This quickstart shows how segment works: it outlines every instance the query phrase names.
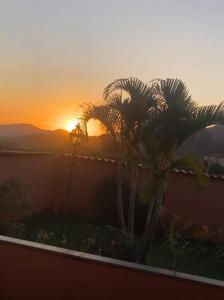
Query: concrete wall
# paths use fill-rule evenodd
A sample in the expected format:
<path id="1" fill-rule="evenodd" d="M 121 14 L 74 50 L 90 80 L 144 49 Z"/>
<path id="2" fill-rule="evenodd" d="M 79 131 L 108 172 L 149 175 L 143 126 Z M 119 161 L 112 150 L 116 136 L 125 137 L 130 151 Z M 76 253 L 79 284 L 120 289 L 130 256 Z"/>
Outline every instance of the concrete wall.
<path id="1" fill-rule="evenodd" d="M 0 155 L 0 182 L 10 179 L 14 179 L 25 187 L 26 193 L 26 198 L 29 210 L 33 213 L 48 210 L 52 210 L 56 211 L 61 210 L 66 206 L 66 200 L 69 196 L 68 187 L 68 183 L 72 160 L 71 157 L 58 156 L 52 155 L 29 155 L 25 154 L 21 155 L 16 155 L 12 153 L 8 155 Z M 175 214 L 181 217 L 182 222 L 191 221 L 196 229 L 204 225 L 216 231 L 223 227 L 224 196 L 224 180 L 211 178 L 208 186 L 202 189 L 198 188 L 195 176 L 187 174 L 175 173 L 170 176 L 168 189 L 166 199 L 167 217 L 172 218 Z M 103 160 L 76 158 L 73 163 L 73 180 L 68 209 L 75 214 L 78 218 L 87 222 L 98 221 L 116 223 L 116 204 L 113 197 L 109 194 L 113 193 L 108 189 L 103 190 L 105 186 L 115 174 L 116 168 L 116 164 L 111 162 L 107 162 Z M 18 210 L 6 214 L 0 212 L 1 219 L 16 219 L 24 217 L 24 213 Z M 140 186 L 146 177 L 146 170 L 140 170 Z"/>
<path id="2" fill-rule="evenodd" d="M 0 299 L 44 299 L 71 299 L 88 300 L 133 299 L 150 300 L 158 299 L 187 300 L 191 299 L 204 300 L 209 300 L 213 299 L 218 300 L 224 299 L 224 286 L 223 282 L 174 272 L 101 257 L 48 246 L 4 237 L 0 236 Z"/>

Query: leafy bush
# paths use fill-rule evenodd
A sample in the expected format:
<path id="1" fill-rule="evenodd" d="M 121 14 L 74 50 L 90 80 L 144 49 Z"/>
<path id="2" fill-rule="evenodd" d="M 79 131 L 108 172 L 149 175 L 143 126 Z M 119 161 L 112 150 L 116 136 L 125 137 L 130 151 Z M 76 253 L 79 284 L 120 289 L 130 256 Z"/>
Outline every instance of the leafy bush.
<path id="1" fill-rule="evenodd" d="M 147 260 L 148 264 L 192 274 L 216 278 L 217 279 L 224 279 L 223 269 L 224 267 L 224 245 L 221 243 L 215 243 L 211 240 L 214 234 L 218 235 L 223 233 L 223 230 L 221 229 L 214 233 L 205 225 L 194 231 L 191 223 L 186 222 L 184 223 L 178 216 L 174 216 L 170 226 L 164 226 L 164 231 L 163 235 L 158 235 L 155 240 L 149 252 Z"/>
<path id="2" fill-rule="evenodd" d="M 40 229 L 37 235 L 36 240 L 37 242 L 42 243 L 49 243 L 49 242 L 51 238 L 54 234 L 53 232 L 48 232 L 42 229 Z"/>
<path id="3" fill-rule="evenodd" d="M 11 211 L 15 209 L 24 209 L 26 208 L 25 199 L 25 192 L 24 187 L 20 184 L 13 180 L 7 180 L 7 181 L 0 183 L 0 210 L 4 212 L 7 211 Z"/>
<path id="4" fill-rule="evenodd" d="M 22 223 L 0 223 L 0 234 L 34 241 L 98 255 L 131 261 L 136 261 L 136 257 L 141 246 L 137 236 L 136 242 L 133 246 L 129 240 L 124 237 L 118 228 L 110 226 L 103 226 L 87 224 L 76 224 L 74 216 L 70 215 L 67 230 L 62 233 L 63 218 L 63 214 L 49 213 L 42 213 L 42 214 L 31 216 Z M 159 267 L 177 270 L 178 271 L 210 277 L 218 279 L 224 279 L 224 245 L 211 242 L 210 239 L 214 233 L 206 226 L 203 227 L 193 232 L 193 236 L 188 233 L 192 230 L 191 224 L 187 223 L 184 224 L 178 216 L 174 216 L 173 220 L 163 235 L 157 235 L 154 240 L 150 248 L 147 258 L 147 264 Z M 217 233 L 220 233 L 220 241 L 224 231 L 220 229 Z"/>
<path id="5" fill-rule="evenodd" d="M 121 232 L 117 228 L 110 226 L 104 226 L 104 227 L 89 225 L 77 225 L 70 229 L 69 234 L 68 241 L 68 245 L 71 246 L 77 250 L 87 252 L 94 254 L 106 256 L 114 258 L 118 258 L 128 260 L 134 260 L 135 256 L 135 251 L 134 246 L 131 245 L 130 241 L 123 236 Z"/>
<path id="6" fill-rule="evenodd" d="M 63 213 L 53 213 L 48 212 L 44 213 L 38 214 L 29 217 L 24 221 L 26 229 L 25 234 L 26 239 L 38 242 L 50 244 L 57 246 L 90 253 L 120 259 L 131 260 L 135 260 L 135 244 L 133 247 L 130 243 L 117 228 L 111 226 L 107 226 L 87 224 L 76 224 L 75 222 L 76 218 L 72 215 L 68 215 L 66 230 L 62 230 L 64 222 L 64 217 Z"/>
<path id="7" fill-rule="evenodd" d="M 0 234 L 22 239 L 25 237 L 25 232 L 26 228 L 24 224 L 23 223 L 13 222 L 1 222 L 0 225 Z"/>

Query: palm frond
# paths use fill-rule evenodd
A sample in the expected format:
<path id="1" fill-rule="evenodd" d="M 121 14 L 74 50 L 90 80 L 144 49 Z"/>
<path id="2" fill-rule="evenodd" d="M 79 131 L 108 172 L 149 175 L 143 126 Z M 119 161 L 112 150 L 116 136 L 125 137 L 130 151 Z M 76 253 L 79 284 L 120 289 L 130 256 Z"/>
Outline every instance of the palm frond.
<path id="1" fill-rule="evenodd" d="M 189 169 L 194 172 L 197 177 L 198 183 L 201 186 L 205 186 L 208 182 L 208 177 L 206 174 L 206 168 L 202 161 L 195 157 L 189 155 L 187 156 L 183 156 L 175 160 L 172 165 L 171 168 L 180 168 Z"/>
<path id="2" fill-rule="evenodd" d="M 83 117 L 87 123 L 91 119 L 97 120 L 103 125 L 112 136 L 115 140 L 116 134 L 119 129 L 119 118 L 118 114 L 107 105 L 97 105 L 97 106 L 91 103 L 86 103 L 82 105 L 82 113 Z"/>
<path id="3" fill-rule="evenodd" d="M 201 106 L 196 110 L 194 115 L 194 119 L 197 120 L 202 123 L 204 127 L 208 126 L 215 123 L 224 124 L 224 101 L 217 105 Z"/>
<path id="4" fill-rule="evenodd" d="M 153 82 L 152 83 L 151 92 L 160 105 L 161 112 L 163 110 L 171 110 L 173 114 L 174 113 L 177 112 L 182 114 L 182 118 L 188 116 L 197 108 L 197 104 L 192 99 L 186 86 L 182 80 L 178 79 L 167 79 L 165 80 L 157 80 Z"/>
<path id="5" fill-rule="evenodd" d="M 128 93 L 128 94 L 132 100 L 139 99 L 139 97 L 149 97 L 153 101 L 152 97 L 151 96 L 151 91 L 149 86 L 140 80 L 136 78 L 132 77 L 124 79 L 118 79 L 109 84 L 104 90 L 104 98 L 107 102 L 108 97 L 114 92 L 119 90 L 122 91 L 122 90 Z"/>
<path id="6" fill-rule="evenodd" d="M 194 133 L 208 126 L 215 124 L 224 124 L 224 102 L 222 102 L 218 105 L 200 106 L 193 112 L 190 118 L 186 120 L 182 120 L 179 124 L 178 129 L 178 146 L 182 144 L 186 139 Z"/>

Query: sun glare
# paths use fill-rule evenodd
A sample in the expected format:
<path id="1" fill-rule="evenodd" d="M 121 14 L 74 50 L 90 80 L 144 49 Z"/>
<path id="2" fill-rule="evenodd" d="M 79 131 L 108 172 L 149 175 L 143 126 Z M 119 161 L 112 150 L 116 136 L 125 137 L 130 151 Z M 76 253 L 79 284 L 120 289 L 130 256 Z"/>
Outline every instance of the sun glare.
<path id="1" fill-rule="evenodd" d="M 71 132 L 76 126 L 79 122 L 79 120 L 75 119 L 70 121 L 69 121 L 66 127 L 67 131 Z"/>

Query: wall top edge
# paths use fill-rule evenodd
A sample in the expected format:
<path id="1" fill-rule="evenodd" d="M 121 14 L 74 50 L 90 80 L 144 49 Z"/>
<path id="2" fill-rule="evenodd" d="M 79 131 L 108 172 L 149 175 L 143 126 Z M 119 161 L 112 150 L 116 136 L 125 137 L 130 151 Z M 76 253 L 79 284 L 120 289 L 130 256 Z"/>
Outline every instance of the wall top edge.
<path id="1" fill-rule="evenodd" d="M 51 156 L 49 155 L 55 156 L 56 154 L 50 152 L 32 151 L 0 151 L 0 157 L 11 156 Z M 96 161 L 98 161 L 115 164 L 117 163 L 117 160 L 115 159 L 106 158 L 89 156 L 83 155 L 77 155 L 74 157 L 81 159 Z M 190 175 L 195 176 L 194 172 L 190 170 L 180 169 L 173 169 L 173 173 L 180 174 Z M 210 175 L 206 173 L 205 175 L 210 178 L 221 180 L 224 180 L 224 176 L 223 175 L 219 175 L 213 174 L 215 175 Z M 149 169 L 147 165 L 139 164 L 138 163 L 138 167 L 144 169 Z M 68 158 L 72 158 L 72 154 L 62 154 L 58 156 L 62 156 Z"/>
<path id="2" fill-rule="evenodd" d="M 145 265 L 134 263 L 116 259 L 104 257 L 96 255 L 76 251 L 38 243 L 14 238 L 0 235 L 0 246 L 5 243 L 13 246 L 24 247 L 32 249 L 46 252 L 51 253 L 55 255 L 60 255 L 65 257 L 69 257 L 71 259 L 78 259 L 97 263 L 101 264 L 105 264 L 109 265 L 113 267 L 121 267 L 130 269 L 134 271 L 149 273 L 157 275 L 166 276 L 178 279 L 183 280 L 191 281 L 197 284 L 204 284 L 224 288 L 224 281 L 219 280 L 215 279 L 198 276 L 174 271 Z"/>
<path id="3" fill-rule="evenodd" d="M 14 156 L 25 155 L 23 156 L 28 155 L 26 156 L 35 155 L 49 155 L 53 154 L 50 152 L 34 151 L 0 151 L 0 156 Z"/>
<path id="4" fill-rule="evenodd" d="M 76 158 L 88 160 L 95 160 L 104 162 L 108 163 L 112 163 L 114 164 L 118 162 L 114 159 L 106 158 L 95 157 L 89 156 L 76 155 Z M 182 169 L 173 169 L 173 173 L 180 174 L 182 174 L 196 176 L 194 172 L 190 170 Z M 224 180 L 224 176 L 223 175 L 219 175 L 213 174 L 215 175 L 210 175 L 207 173 L 204 174 L 209 178 L 218 179 Z M 149 169 L 148 165 L 138 164 L 138 167 L 144 169 Z M 68 154 L 66 154 L 65 157 L 72 157 L 72 155 Z"/>

